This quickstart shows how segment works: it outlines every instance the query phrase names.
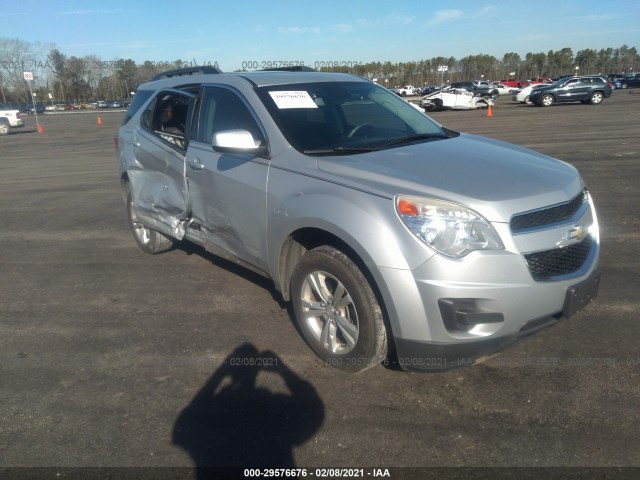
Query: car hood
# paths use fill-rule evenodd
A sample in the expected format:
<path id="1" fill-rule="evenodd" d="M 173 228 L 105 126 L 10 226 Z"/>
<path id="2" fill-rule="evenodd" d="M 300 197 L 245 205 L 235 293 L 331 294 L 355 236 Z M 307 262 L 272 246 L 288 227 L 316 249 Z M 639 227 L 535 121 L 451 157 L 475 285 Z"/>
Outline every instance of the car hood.
<path id="1" fill-rule="evenodd" d="M 378 195 L 392 197 L 398 194 L 415 195 L 442 199 L 463 204 L 475 209 L 489 220 L 496 222 L 508 222 L 513 214 L 567 201 L 575 196 L 583 187 L 582 181 L 576 169 L 568 164 L 527 149 L 495 140 L 468 134 L 462 134 L 457 137 L 361 154 L 345 156 L 322 157 L 318 161 L 318 168 L 332 176 L 331 180 Z"/>

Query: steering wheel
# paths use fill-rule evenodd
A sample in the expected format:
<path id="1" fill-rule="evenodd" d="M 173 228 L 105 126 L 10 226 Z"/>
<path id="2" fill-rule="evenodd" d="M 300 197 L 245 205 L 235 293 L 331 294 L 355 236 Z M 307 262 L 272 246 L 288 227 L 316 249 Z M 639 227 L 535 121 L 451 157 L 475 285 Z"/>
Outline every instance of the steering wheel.
<path id="1" fill-rule="evenodd" d="M 363 123 L 358 125 L 357 125 L 348 132 L 346 136 L 347 138 L 351 138 L 361 131 L 366 128 L 370 128 L 372 129 L 374 128 L 372 124 L 368 123 Z"/>

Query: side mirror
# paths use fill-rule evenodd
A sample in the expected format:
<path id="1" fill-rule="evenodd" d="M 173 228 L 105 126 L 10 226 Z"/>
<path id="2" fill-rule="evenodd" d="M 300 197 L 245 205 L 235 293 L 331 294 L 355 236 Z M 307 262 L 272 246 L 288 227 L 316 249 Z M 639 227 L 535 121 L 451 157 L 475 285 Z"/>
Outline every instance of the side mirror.
<path id="1" fill-rule="evenodd" d="M 238 129 L 234 130 L 221 131 L 214 134 L 212 141 L 212 145 L 215 151 L 225 153 L 239 153 L 252 154 L 258 156 L 266 154 L 267 148 L 260 145 L 260 142 L 255 140 L 250 132 L 246 130 Z"/>

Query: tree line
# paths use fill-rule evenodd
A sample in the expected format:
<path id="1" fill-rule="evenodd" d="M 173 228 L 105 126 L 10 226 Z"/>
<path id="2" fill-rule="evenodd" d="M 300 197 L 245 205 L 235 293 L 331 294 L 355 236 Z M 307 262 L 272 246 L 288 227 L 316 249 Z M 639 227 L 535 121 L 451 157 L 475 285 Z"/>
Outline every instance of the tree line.
<path id="1" fill-rule="evenodd" d="M 34 75 L 32 89 L 38 102 L 92 101 L 99 99 L 128 99 L 139 85 L 147 81 L 154 75 L 162 71 L 194 65 L 180 60 L 173 62 L 160 62 L 145 61 L 140 64 L 131 59 L 104 60 L 95 55 L 87 55 L 82 57 L 68 56 L 53 46 L 16 39 L 0 38 L 0 101 L 4 103 L 13 102 L 31 102 L 31 91 L 23 76 L 23 71 L 31 71 Z M 509 78 L 524 80 L 539 76 L 551 78 L 563 74 L 606 74 L 638 71 L 640 67 L 640 56 L 636 48 L 623 45 L 619 48 L 585 49 L 574 52 L 569 46 L 557 51 L 528 53 L 523 57 L 514 52 L 505 53 L 502 58 L 485 54 L 471 55 L 461 58 L 439 56 L 416 61 L 404 62 L 381 61 L 361 63 L 349 62 L 349 66 L 325 67 L 320 70 L 353 73 L 373 80 L 388 87 L 410 84 L 415 86 L 481 79 L 498 80 Z"/>

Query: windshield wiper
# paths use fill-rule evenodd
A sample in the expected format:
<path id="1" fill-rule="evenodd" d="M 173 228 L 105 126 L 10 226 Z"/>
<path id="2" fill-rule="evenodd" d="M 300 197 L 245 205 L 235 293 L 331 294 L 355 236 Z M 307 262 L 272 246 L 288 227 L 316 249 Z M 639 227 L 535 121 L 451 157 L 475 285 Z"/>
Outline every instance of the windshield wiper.
<path id="1" fill-rule="evenodd" d="M 337 147 L 329 149 L 304 150 L 303 153 L 311 155 L 316 154 L 347 154 L 367 152 L 375 151 L 380 150 L 380 146 L 355 146 L 351 147 Z"/>
<path id="2" fill-rule="evenodd" d="M 397 139 L 393 141 L 383 144 L 378 147 L 383 148 L 396 145 L 405 143 L 409 143 L 415 141 L 423 140 L 442 139 L 450 138 L 444 134 L 416 134 Z"/>
<path id="3" fill-rule="evenodd" d="M 385 143 L 369 146 L 343 146 L 327 149 L 304 150 L 302 153 L 311 155 L 316 154 L 350 154 L 376 151 L 385 149 L 389 147 L 401 144 L 414 142 L 415 141 L 451 138 L 445 134 L 440 133 L 438 134 L 417 134 L 404 137 Z"/>

